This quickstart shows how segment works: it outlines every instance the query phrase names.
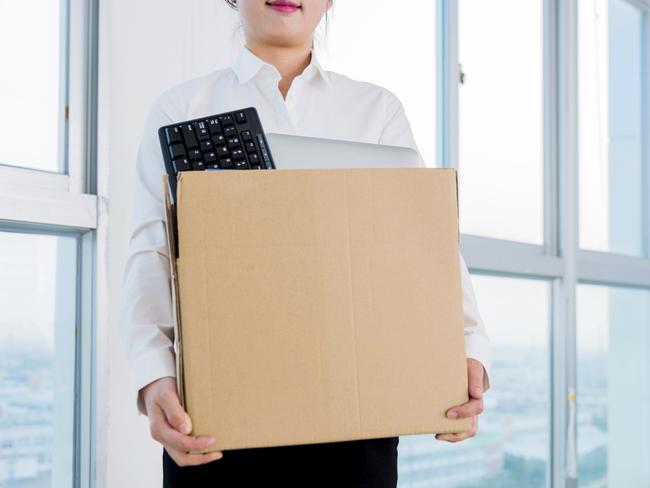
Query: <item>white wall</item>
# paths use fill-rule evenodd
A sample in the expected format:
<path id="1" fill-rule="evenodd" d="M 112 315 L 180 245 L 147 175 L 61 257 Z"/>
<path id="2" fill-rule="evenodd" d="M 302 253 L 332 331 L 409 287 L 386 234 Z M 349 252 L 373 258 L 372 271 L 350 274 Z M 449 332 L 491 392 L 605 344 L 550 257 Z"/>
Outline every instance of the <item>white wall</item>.
<path id="1" fill-rule="evenodd" d="M 135 157 L 146 111 L 156 96 L 173 84 L 229 65 L 236 48 L 242 40 L 237 13 L 228 8 L 222 0 L 109 0 L 100 2 L 100 79 L 99 122 L 100 206 L 108 208 L 108 214 L 100 223 L 99 248 L 106 251 L 107 260 L 100 262 L 97 349 L 97 488 L 161 486 L 161 447 L 149 438 L 147 418 L 137 414 L 134 392 L 130 388 L 130 375 L 118 331 L 119 304 L 123 267 L 126 258 L 131 212 Z"/>

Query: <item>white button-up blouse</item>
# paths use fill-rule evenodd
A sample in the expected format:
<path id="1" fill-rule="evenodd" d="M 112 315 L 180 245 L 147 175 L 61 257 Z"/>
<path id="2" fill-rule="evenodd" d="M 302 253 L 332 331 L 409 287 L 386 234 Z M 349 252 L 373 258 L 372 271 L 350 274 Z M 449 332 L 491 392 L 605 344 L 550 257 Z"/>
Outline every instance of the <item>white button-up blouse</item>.
<path id="1" fill-rule="evenodd" d="M 262 61 L 243 44 L 231 66 L 173 86 L 158 97 L 148 112 L 137 157 L 133 216 L 128 258 L 125 267 L 121 309 L 121 329 L 133 375 L 133 385 L 137 391 L 158 378 L 175 375 L 175 368 L 168 254 L 166 244 L 161 176 L 165 171 L 157 134 L 158 128 L 165 125 L 251 106 L 256 107 L 265 131 L 271 132 L 410 147 L 419 152 L 401 101 L 391 91 L 372 83 L 355 80 L 341 74 L 324 70 L 312 49 L 310 64 L 293 80 L 285 100 L 277 86 L 282 76 L 274 66 Z M 476 302 L 467 267 L 461 254 L 460 260 L 466 355 L 482 362 L 489 377 L 490 344 Z M 138 395 L 138 410 L 144 412 L 142 398 Z"/>

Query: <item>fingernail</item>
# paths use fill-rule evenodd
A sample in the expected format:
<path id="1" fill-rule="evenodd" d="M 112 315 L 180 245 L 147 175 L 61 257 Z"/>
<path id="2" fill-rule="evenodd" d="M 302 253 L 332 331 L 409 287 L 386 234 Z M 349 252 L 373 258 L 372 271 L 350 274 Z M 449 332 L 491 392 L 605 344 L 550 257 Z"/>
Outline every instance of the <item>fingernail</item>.
<path id="1" fill-rule="evenodd" d="M 456 418 L 458 417 L 458 413 L 455 411 L 449 411 L 447 415 L 448 418 Z"/>
<path id="2" fill-rule="evenodd" d="M 203 439 L 206 447 L 212 445 L 216 442 L 215 438 L 211 437 L 207 437 Z"/>
<path id="3" fill-rule="evenodd" d="M 482 389 L 478 387 L 477 387 L 472 390 L 472 394 L 476 396 L 480 396 L 482 393 Z"/>
<path id="4" fill-rule="evenodd" d="M 223 457 L 223 453 L 219 451 L 213 453 L 212 459 L 215 460 L 221 459 Z"/>
<path id="5" fill-rule="evenodd" d="M 189 434 L 191 429 L 190 425 L 188 423 L 184 423 L 181 425 L 181 429 L 182 433 L 187 434 Z"/>

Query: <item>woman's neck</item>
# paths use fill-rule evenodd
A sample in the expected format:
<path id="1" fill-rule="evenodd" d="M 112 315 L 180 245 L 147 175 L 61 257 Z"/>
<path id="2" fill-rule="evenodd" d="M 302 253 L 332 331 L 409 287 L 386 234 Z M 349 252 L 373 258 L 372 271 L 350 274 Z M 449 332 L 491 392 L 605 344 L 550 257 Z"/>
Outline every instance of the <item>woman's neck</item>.
<path id="1" fill-rule="evenodd" d="M 267 63 L 271 64 L 281 73 L 281 79 L 279 83 L 279 88 L 282 94 L 285 99 L 294 78 L 300 74 L 309 64 L 311 60 L 311 45 L 286 47 L 284 46 L 271 46 L 267 44 L 259 44 L 252 41 L 246 41 L 246 47 L 258 57 Z"/>

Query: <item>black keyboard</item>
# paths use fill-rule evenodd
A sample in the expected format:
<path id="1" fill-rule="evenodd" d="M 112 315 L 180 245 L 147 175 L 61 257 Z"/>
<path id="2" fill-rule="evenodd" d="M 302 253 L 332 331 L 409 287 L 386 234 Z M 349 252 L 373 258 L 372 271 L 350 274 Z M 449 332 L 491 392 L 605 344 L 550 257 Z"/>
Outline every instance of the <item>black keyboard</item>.
<path id="1" fill-rule="evenodd" d="M 169 178 L 172 200 L 176 201 L 176 185 L 178 173 L 186 171 L 197 171 L 239 169 L 276 169 L 274 164 L 257 111 L 254 106 L 235 111 L 223 113 L 203 118 L 186 121 L 162 127 L 158 130 L 165 165 Z"/>

